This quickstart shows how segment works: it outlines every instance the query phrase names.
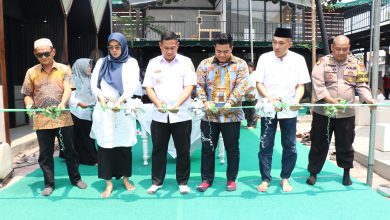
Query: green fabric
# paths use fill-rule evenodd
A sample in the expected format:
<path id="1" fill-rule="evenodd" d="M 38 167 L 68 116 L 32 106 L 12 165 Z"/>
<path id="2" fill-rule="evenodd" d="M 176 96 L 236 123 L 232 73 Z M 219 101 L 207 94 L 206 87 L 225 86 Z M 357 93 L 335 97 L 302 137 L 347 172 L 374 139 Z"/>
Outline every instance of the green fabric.
<path id="1" fill-rule="evenodd" d="M 225 192 L 226 180 L 225 173 L 227 164 L 221 165 L 216 160 L 216 177 L 213 186 L 204 193 L 197 192 L 195 188 L 200 182 L 200 169 L 201 153 L 200 148 L 191 156 L 191 177 L 189 183 L 191 190 L 190 194 L 184 196 L 179 193 L 175 177 L 175 160 L 169 157 L 166 177 L 163 188 L 154 195 L 147 194 L 146 189 L 151 185 L 151 165 L 143 167 L 141 140 L 139 136 L 138 144 L 133 148 L 133 175 L 131 179 L 135 184 L 136 188 L 135 192 L 126 192 L 121 181 L 114 180 L 114 190 L 110 199 L 100 199 L 100 193 L 105 187 L 104 181 L 97 178 L 97 167 L 80 165 L 80 171 L 85 182 L 90 186 L 85 190 L 81 190 L 70 185 L 67 175 L 65 164 L 62 159 L 56 158 L 55 165 L 56 189 L 50 197 L 41 197 L 40 193 L 43 186 L 43 176 L 39 169 L 7 188 L 0 191 L 0 199 L 1 219 L 5 220 L 12 219 L 67 219 L 138 219 L 245 219 L 374 219 L 390 219 L 390 201 L 386 199 L 364 184 L 355 180 L 353 185 L 349 187 L 341 185 L 342 170 L 329 162 L 326 163 L 315 186 L 308 186 L 305 182 L 308 173 L 306 169 L 308 150 L 306 146 L 298 144 L 298 161 L 291 180 L 294 190 L 289 193 L 281 192 L 279 173 L 281 168 L 281 157 L 280 134 L 278 133 L 275 141 L 276 145 L 274 153 L 272 174 L 273 178 L 268 193 L 260 193 L 256 191 L 256 187 L 260 182 L 260 178 L 257 155 L 259 147 L 259 128 L 252 130 L 241 129 L 240 148 L 241 154 L 240 169 L 237 181 L 237 192 Z"/>

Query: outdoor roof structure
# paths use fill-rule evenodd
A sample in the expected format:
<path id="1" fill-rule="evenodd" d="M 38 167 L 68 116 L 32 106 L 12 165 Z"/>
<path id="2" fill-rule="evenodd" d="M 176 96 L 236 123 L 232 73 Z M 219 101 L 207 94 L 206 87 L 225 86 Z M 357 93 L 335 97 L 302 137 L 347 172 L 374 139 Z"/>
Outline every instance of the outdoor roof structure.
<path id="1" fill-rule="evenodd" d="M 184 41 L 180 41 L 180 46 L 185 47 L 195 47 L 199 46 L 204 47 L 211 47 L 215 46 L 213 41 L 201 40 L 202 41 L 196 40 L 182 40 Z M 131 48 L 150 47 L 156 47 L 159 45 L 159 41 L 129 41 L 128 43 Z M 268 48 L 272 47 L 272 42 L 265 42 L 255 41 L 253 46 L 256 48 L 268 47 Z M 250 47 L 250 42 L 246 41 L 235 41 L 234 44 L 235 47 Z M 311 44 L 300 44 L 298 43 L 293 45 L 293 48 L 300 48 L 309 49 L 311 48 Z M 324 48 L 323 47 L 323 43 L 319 42 L 318 41 L 316 47 L 320 49 Z"/>
<path id="2" fill-rule="evenodd" d="M 285 2 L 289 2 L 297 5 L 301 5 L 309 7 L 311 7 L 311 0 L 284 0 Z M 157 2 L 157 0 L 130 0 L 130 4 L 135 6 L 138 5 L 148 4 Z M 122 4 L 122 0 L 112 0 L 112 4 Z M 215 5 L 216 1 L 217 0 L 207 0 L 213 5 Z M 161 0 L 163 1 L 165 0 Z"/>
<path id="3" fill-rule="evenodd" d="M 131 5 L 134 6 L 138 6 L 152 4 L 156 3 L 160 1 L 160 2 L 164 2 L 166 0 L 129 0 Z M 112 0 L 112 4 L 115 5 L 121 4 L 124 2 L 121 0 Z M 216 1 L 217 0 L 207 0 L 213 5 L 215 5 Z M 175 1 L 179 1 L 181 0 L 177 0 Z M 293 0 L 291 1 L 295 1 L 297 0 Z"/>

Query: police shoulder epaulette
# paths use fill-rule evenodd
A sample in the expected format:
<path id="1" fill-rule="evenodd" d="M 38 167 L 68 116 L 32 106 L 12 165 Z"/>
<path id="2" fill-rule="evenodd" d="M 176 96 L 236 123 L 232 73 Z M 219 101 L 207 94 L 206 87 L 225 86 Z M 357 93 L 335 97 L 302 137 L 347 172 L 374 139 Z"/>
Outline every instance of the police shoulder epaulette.
<path id="1" fill-rule="evenodd" d="M 325 60 L 324 57 L 322 57 L 317 61 L 316 65 L 319 65 Z"/>

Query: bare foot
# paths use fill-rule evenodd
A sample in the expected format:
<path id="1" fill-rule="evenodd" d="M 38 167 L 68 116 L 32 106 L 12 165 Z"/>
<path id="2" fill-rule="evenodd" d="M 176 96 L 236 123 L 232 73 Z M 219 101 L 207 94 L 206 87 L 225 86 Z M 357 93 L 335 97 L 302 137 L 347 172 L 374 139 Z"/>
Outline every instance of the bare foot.
<path id="1" fill-rule="evenodd" d="M 268 182 L 264 181 L 258 186 L 257 185 L 257 190 L 260 192 L 266 192 L 268 188 L 268 187 L 270 184 Z"/>
<path id="2" fill-rule="evenodd" d="M 135 186 L 130 183 L 127 177 L 124 177 L 123 180 L 124 187 L 128 190 L 126 191 L 131 191 L 135 190 Z"/>
<path id="3" fill-rule="evenodd" d="M 280 184 L 282 187 L 282 191 L 284 192 L 288 192 L 292 191 L 293 188 L 289 183 L 287 179 L 282 179 L 280 183 Z"/>
<path id="4" fill-rule="evenodd" d="M 103 198 L 107 198 L 110 197 L 111 193 L 113 189 L 112 183 L 111 185 L 107 185 L 105 191 L 101 193 L 101 197 Z"/>

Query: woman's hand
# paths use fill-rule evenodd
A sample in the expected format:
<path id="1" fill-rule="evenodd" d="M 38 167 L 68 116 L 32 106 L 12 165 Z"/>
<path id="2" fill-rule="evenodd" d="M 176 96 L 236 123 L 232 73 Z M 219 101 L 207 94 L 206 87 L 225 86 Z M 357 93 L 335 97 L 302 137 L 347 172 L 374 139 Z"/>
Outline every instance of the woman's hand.
<path id="1" fill-rule="evenodd" d="M 87 104 L 83 102 L 79 102 L 77 105 L 82 108 L 84 109 L 88 107 L 88 105 Z"/>

